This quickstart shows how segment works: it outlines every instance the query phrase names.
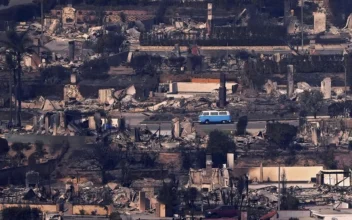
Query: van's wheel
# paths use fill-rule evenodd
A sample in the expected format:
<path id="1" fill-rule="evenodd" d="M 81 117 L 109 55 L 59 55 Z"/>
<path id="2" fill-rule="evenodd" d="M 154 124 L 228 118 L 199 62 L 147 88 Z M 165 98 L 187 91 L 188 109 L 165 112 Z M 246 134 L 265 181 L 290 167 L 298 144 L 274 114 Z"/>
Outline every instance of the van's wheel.
<path id="1" fill-rule="evenodd" d="M 213 214 L 209 217 L 212 218 L 218 218 L 220 217 L 216 214 Z"/>
<path id="2" fill-rule="evenodd" d="M 209 120 L 205 120 L 205 124 L 209 124 Z"/>
<path id="3" fill-rule="evenodd" d="M 224 120 L 223 119 L 222 123 L 225 124 L 228 122 Z"/>

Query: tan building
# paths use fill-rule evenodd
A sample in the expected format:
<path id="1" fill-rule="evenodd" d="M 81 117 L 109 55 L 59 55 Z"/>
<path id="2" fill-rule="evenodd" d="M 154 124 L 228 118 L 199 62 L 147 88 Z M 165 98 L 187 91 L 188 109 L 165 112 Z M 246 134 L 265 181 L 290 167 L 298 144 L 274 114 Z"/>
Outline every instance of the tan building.
<path id="1" fill-rule="evenodd" d="M 287 182 L 311 182 L 313 178 L 316 178 L 317 173 L 323 170 L 323 166 L 313 166 L 291 167 L 280 167 L 276 166 L 266 167 L 261 166 L 259 167 L 252 167 L 234 168 L 233 173 L 234 176 L 242 176 L 246 174 L 248 175 L 249 181 L 256 182 L 279 182 L 279 168 L 280 170 L 280 178 L 282 178 L 282 175 L 285 174 Z"/>

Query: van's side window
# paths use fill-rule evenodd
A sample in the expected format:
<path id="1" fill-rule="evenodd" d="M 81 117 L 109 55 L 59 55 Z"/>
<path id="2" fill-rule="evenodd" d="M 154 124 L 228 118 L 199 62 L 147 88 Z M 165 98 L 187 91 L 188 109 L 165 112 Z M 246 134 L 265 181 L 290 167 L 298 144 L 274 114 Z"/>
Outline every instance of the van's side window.
<path id="1" fill-rule="evenodd" d="M 218 115 L 218 112 L 211 112 L 211 115 Z"/>
<path id="2" fill-rule="evenodd" d="M 209 115 L 209 112 L 203 112 L 203 115 Z"/>
<path id="3" fill-rule="evenodd" d="M 227 115 L 227 112 L 219 112 L 219 115 Z"/>

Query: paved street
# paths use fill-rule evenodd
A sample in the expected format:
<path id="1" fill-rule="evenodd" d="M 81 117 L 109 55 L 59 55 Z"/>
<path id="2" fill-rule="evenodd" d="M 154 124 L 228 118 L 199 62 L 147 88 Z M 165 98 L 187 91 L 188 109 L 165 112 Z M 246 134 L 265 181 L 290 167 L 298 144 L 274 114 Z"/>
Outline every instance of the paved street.
<path id="1" fill-rule="evenodd" d="M 11 7 L 14 6 L 18 5 L 29 4 L 33 2 L 33 0 L 11 0 L 7 6 L 2 5 L 0 6 L 0 10 L 6 9 Z"/>
<path id="2" fill-rule="evenodd" d="M 146 114 L 138 113 L 122 113 L 122 116 L 125 117 L 126 123 L 126 124 L 131 126 L 132 127 L 133 127 L 140 124 L 141 123 L 146 119 L 148 118 L 148 115 L 149 115 L 153 115 L 149 113 L 147 116 Z"/>
<path id="3" fill-rule="evenodd" d="M 227 131 L 234 131 L 236 128 L 236 123 L 232 123 L 234 124 L 196 124 L 196 130 L 201 130 L 206 131 L 218 129 L 218 130 Z M 255 134 L 256 133 L 265 129 L 266 121 L 249 121 L 247 127 L 247 132 Z M 287 123 L 296 126 L 298 126 L 298 120 L 292 120 L 290 121 L 282 121 L 282 123 Z"/>
<path id="4" fill-rule="evenodd" d="M 117 111 L 113 111 L 109 114 L 113 117 L 120 117 L 120 116 L 124 117 L 126 121 L 126 125 L 133 127 L 137 126 L 145 120 L 152 115 L 154 114 L 150 113 L 124 113 L 126 112 L 121 113 Z"/>
<path id="5" fill-rule="evenodd" d="M 217 129 L 217 130 L 228 131 L 233 131 L 237 128 L 235 123 L 227 124 L 203 124 L 195 123 L 195 127 L 197 131 L 203 131 L 205 132 Z M 265 129 L 266 121 L 249 121 L 247 127 L 247 131 L 254 134 Z M 171 123 L 172 122 L 160 122 L 161 130 L 162 130 L 161 134 L 170 134 L 172 128 Z M 141 123 L 141 127 L 147 127 L 153 132 L 155 132 L 159 127 L 159 122 L 152 123 L 148 122 L 150 123 L 146 124 Z M 298 120 L 291 120 L 289 121 L 282 121 L 282 123 L 287 123 L 296 126 L 299 124 Z"/>

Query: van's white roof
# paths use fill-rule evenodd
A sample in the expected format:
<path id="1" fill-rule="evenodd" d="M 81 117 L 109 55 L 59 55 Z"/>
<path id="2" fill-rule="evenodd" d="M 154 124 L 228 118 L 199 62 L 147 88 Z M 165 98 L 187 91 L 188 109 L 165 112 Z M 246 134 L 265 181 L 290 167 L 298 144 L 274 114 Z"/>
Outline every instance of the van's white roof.
<path id="1" fill-rule="evenodd" d="M 209 110 L 205 111 L 201 111 L 204 112 L 228 112 L 230 111 L 222 110 Z"/>

